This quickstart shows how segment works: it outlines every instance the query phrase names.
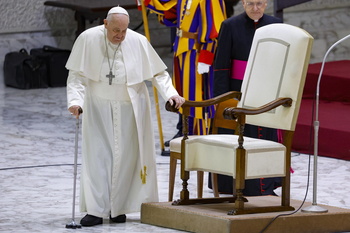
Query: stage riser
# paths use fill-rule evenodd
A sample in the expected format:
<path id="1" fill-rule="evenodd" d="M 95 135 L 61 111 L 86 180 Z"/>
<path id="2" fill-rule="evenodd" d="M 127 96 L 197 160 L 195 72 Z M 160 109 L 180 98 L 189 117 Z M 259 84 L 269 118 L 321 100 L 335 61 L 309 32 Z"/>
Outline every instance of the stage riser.
<path id="1" fill-rule="evenodd" d="M 290 212 L 238 215 L 231 216 L 226 214 L 234 205 L 230 203 L 198 205 L 179 206 L 175 206 L 170 203 L 146 203 L 142 205 L 141 216 L 141 223 L 148 224 L 185 231 L 201 233 L 257 233 L 262 231 L 265 227 L 276 215 L 290 213 Z M 350 231 L 350 210 L 329 206 L 322 206 L 329 211 L 326 213 L 312 213 L 298 212 L 293 215 L 279 217 L 271 224 L 265 232 L 270 233 L 310 233 L 343 232 Z M 273 204 L 279 205 L 279 197 L 265 196 L 260 197 L 249 197 L 249 204 L 246 206 L 260 206 Z M 292 205 L 297 209 L 301 203 L 300 201 L 292 200 Z M 305 203 L 304 206 L 310 206 L 312 203 Z"/>

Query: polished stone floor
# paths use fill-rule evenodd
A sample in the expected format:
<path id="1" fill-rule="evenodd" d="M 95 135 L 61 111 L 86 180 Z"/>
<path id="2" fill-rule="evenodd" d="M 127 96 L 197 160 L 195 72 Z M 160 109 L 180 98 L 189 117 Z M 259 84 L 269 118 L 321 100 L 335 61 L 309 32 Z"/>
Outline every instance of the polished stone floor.
<path id="1" fill-rule="evenodd" d="M 65 88 L 56 88 L 25 90 L 4 87 L 1 82 L 0 87 L 0 193 L 0 232 L 13 232 L 17 233 L 26 232 L 72 232 L 72 229 L 65 229 L 65 224 L 70 223 L 72 214 L 73 170 L 75 122 L 66 109 L 66 103 Z M 316 203 L 328 205 L 350 209 L 350 184 L 350 162 L 346 161 L 322 157 L 318 157 L 318 182 Z M 313 156 L 309 165 L 309 155 L 293 153 L 292 166 L 294 170 L 292 177 L 291 198 L 303 201 L 307 189 L 309 169 L 311 174 L 308 194 L 306 200 L 310 202 L 314 199 L 312 184 Z M 140 223 L 140 213 L 127 214 L 127 222 L 122 224 L 110 224 L 107 219 L 102 225 L 91 228 L 76 229 L 80 232 L 125 232 L 129 233 L 154 232 L 181 232 L 176 230 L 147 225 Z M 154 120 L 156 139 L 159 190 L 160 201 L 167 201 L 169 157 L 161 156 L 156 114 Z M 168 139 L 176 133 L 175 127 L 177 120 L 177 114 L 165 112 L 164 107 L 164 101 L 158 100 L 161 112 L 164 140 Z M 195 173 L 191 173 L 190 190 L 195 190 Z M 178 197 L 181 184 L 178 178 L 177 180 L 174 199 Z M 204 196 L 212 196 L 211 190 L 204 188 Z M 77 211 L 75 220 L 79 221 L 84 214 Z M 77 194 L 79 192 L 79 179 L 78 180 Z M 154 91 L 150 87 L 151 95 Z M 78 165 L 78 179 L 80 170 Z"/>

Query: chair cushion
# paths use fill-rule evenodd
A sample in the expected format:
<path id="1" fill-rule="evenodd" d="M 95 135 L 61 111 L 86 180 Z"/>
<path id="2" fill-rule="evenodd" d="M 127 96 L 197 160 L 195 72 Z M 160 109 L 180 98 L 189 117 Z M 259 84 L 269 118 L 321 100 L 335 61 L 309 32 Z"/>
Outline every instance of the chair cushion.
<path id="1" fill-rule="evenodd" d="M 218 134 L 212 135 L 203 135 L 190 138 L 186 140 L 185 149 L 185 159 L 185 170 L 192 171 L 205 171 L 232 176 L 235 178 L 236 174 L 236 150 L 238 146 L 238 135 Z M 285 145 L 275 142 L 266 140 L 244 137 L 244 147 L 246 150 L 246 179 L 274 177 L 281 177 L 285 176 L 286 150 Z"/>
<path id="2" fill-rule="evenodd" d="M 184 137 L 179 137 L 172 139 L 169 144 L 169 150 L 173 152 L 180 153 L 181 153 L 181 142 L 183 138 Z M 192 139 L 199 136 L 200 135 L 192 135 L 187 137 Z"/>

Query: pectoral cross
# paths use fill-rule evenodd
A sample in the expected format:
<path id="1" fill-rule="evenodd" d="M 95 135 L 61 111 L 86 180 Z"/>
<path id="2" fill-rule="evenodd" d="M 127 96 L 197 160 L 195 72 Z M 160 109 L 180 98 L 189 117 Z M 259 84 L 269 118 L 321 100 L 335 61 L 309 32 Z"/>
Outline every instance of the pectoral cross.
<path id="1" fill-rule="evenodd" d="M 109 73 L 109 74 L 106 75 L 107 78 L 109 78 L 109 85 L 113 84 L 112 83 L 112 79 L 115 78 L 115 74 L 114 76 L 111 70 Z"/>

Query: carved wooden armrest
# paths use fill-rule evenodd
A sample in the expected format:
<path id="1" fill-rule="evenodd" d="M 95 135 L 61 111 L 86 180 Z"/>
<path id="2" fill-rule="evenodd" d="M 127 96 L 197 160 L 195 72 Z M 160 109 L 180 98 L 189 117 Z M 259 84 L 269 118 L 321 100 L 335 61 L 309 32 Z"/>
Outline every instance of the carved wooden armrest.
<path id="1" fill-rule="evenodd" d="M 234 98 L 240 100 L 241 96 L 241 92 L 231 91 L 210 99 L 201 101 L 192 101 L 186 100 L 184 104 L 181 106 L 183 109 L 183 113 L 184 115 L 188 115 L 186 110 L 192 107 L 206 107 L 217 104 L 226 100 Z M 177 110 L 173 105 L 172 107 L 168 101 L 167 100 L 165 107 L 167 111 L 174 112 L 178 112 L 178 108 Z"/>
<path id="2" fill-rule="evenodd" d="M 239 134 L 238 140 L 239 148 L 243 148 L 243 146 L 244 138 L 243 138 L 246 119 L 246 115 L 257 115 L 262 113 L 267 112 L 279 106 L 290 107 L 291 107 L 292 103 L 292 99 L 290 98 L 279 98 L 277 99 L 257 108 L 250 108 L 252 109 L 242 108 L 230 107 L 225 109 L 223 113 L 225 119 L 234 120 L 236 120 L 238 124 L 238 136 Z"/>
<path id="3" fill-rule="evenodd" d="M 217 104 L 224 101 L 235 98 L 239 100 L 241 97 L 241 92 L 231 91 L 210 99 L 201 101 L 190 101 L 186 100 L 184 104 L 181 107 L 183 111 L 182 110 L 183 120 L 183 140 L 186 140 L 188 137 L 188 117 L 190 114 L 190 108 L 195 107 L 206 107 Z M 167 101 L 165 107 L 167 111 L 173 112 L 177 112 L 180 111 L 173 106 Z"/>
<path id="4" fill-rule="evenodd" d="M 291 107 L 292 103 L 292 99 L 290 98 L 279 98 L 275 100 L 270 102 L 269 103 L 259 107 L 247 109 L 248 108 L 242 108 L 230 107 L 225 109 L 223 114 L 224 114 L 225 119 L 228 119 L 235 120 L 239 118 L 239 115 L 256 115 L 267 112 L 281 105 L 285 107 Z"/>

